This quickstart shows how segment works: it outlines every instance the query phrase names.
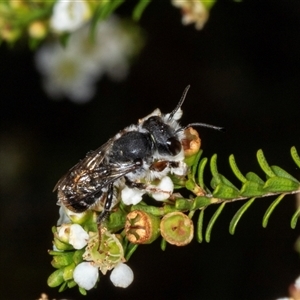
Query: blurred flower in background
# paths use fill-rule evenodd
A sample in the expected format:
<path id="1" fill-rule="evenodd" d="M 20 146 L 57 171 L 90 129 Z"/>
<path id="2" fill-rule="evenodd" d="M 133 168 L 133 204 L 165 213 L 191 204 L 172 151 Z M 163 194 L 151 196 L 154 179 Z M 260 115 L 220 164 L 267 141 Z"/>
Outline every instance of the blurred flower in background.
<path id="1" fill-rule="evenodd" d="M 53 8 L 53 13 L 50 20 L 50 26 L 53 31 L 62 32 L 72 32 L 78 29 L 82 26 L 91 18 L 92 14 L 89 6 L 87 2 L 83 0 L 72 1 L 58 0 L 55 4 Z"/>
<path id="2" fill-rule="evenodd" d="M 54 99 L 58 99 L 64 96 L 77 103 L 84 103 L 92 99 L 96 91 L 96 83 L 105 73 L 111 80 L 118 81 L 125 79 L 128 73 L 131 59 L 138 53 L 142 47 L 143 43 L 142 35 L 140 30 L 137 26 L 126 23 L 114 16 L 97 24 L 94 36 L 91 35 L 90 26 L 84 26 L 71 35 L 65 47 L 57 40 L 46 43 L 37 51 L 35 59 L 37 68 L 43 74 L 43 86 L 47 94 Z"/>
<path id="3" fill-rule="evenodd" d="M 143 38 L 141 30 L 136 24 L 121 20 L 112 14 L 123 1 L 94 1 L 80 0 L 76 1 L 56 0 L 43 1 L 39 0 L 2 0 L 0 4 L 0 42 L 4 41 L 13 46 L 22 41 L 28 41 L 30 49 L 36 50 L 35 55 L 36 66 L 43 76 L 43 87 L 50 98 L 57 99 L 66 97 L 77 103 L 84 103 L 92 99 L 96 91 L 96 82 L 105 74 L 111 79 L 117 81 L 124 80 L 127 76 L 132 58 L 139 53 L 143 45 Z M 141 14 L 141 7 L 137 9 Z"/>
<path id="4" fill-rule="evenodd" d="M 206 1 L 200 0 L 172 0 L 172 4 L 176 7 L 180 8 L 182 13 L 182 21 L 183 25 L 188 25 L 194 23 L 195 23 L 195 28 L 198 30 L 202 29 L 207 21 L 209 16 L 209 12 L 210 8 L 214 5 L 215 1 L 216 0 L 204 0 Z"/>

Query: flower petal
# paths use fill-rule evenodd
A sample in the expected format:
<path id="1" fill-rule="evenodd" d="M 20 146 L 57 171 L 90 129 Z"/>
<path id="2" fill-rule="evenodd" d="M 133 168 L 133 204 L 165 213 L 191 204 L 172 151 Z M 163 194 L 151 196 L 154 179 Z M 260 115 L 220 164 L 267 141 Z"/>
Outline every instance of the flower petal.
<path id="1" fill-rule="evenodd" d="M 73 224 L 70 226 L 70 230 L 69 243 L 70 244 L 76 249 L 81 249 L 85 246 L 87 245 L 87 240 L 88 242 L 89 237 L 88 233 L 78 224 Z"/>
<path id="2" fill-rule="evenodd" d="M 138 188 L 130 188 L 126 186 L 122 189 L 121 195 L 122 201 L 127 205 L 134 205 L 138 203 L 142 200 L 142 197 L 145 192 L 145 191 L 137 189 Z"/>

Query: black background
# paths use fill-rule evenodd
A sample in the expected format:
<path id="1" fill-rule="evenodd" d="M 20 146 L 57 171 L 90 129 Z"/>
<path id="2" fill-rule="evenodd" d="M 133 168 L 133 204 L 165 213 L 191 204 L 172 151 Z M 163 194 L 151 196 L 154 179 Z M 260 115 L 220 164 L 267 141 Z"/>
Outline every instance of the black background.
<path id="1" fill-rule="evenodd" d="M 262 216 L 273 199 L 257 199 L 242 219 L 233 237 L 228 232 L 229 221 L 242 203 L 228 204 L 213 228 L 211 243 L 198 244 L 196 241 L 181 249 L 169 245 L 164 253 L 160 249 L 159 241 L 147 246 L 140 246 L 128 263 L 136 275 L 133 284 L 125 290 L 113 287 L 108 276 L 102 277 L 97 289 L 88 292 L 88 297 L 81 296 L 76 288 L 60 294 L 46 285 L 47 278 L 54 270 L 50 264 L 51 257 L 47 253 L 52 241 L 51 226 L 55 225 L 58 217 L 55 194 L 51 192 L 57 180 L 89 150 L 97 148 L 118 131 L 158 107 L 169 113 L 177 103 L 185 86 L 191 84 L 184 108 L 182 124 L 198 121 L 226 127 L 226 133 L 205 129 L 199 129 L 205 156 L 209 157 L 218 152 L 219 171 L 238 184 L 228 165 L 228 156 L 233 152 L 241 170 L 245 173 L 251 170 L 263 176 L 256 160 L 256 151 L 262 148 L 270 164 L 279 165 L 299 179 L 300 173 L 288 153 L 294 144 L 300 152 L 299 134 L 300 84 L 300 2 L 289 0 L 252 1 L 237 3 L 226 1 L 218 2 L 211 12 L 210 19 L 202 31 L 195 30 L 193 26 L 182 26 L 180 12 L 167 1 L 154 1 L 146 10 L 140 22 L 147 36 L 147 44 L 135 62 L 127 79 L 121 83 L 114 83 L 105 78 L 99 82 L 97 96 L 87 105 L 78 105 L 66 100 L 57 103 L 47 98 L 40 85 L 41 79 L 34 66 L 32 53 L 24 48 L 9 49 L 5 44 L 0 47 L 1 125 L 0 143 L 1 151 L 1 280 L 0 291 L 1 299 L 35 299 L 43 292 L 56 299 L 230 299 L 274 299 L 288 295 L 287 288 L 299 274 L 299 257 L 293 248 L 299 233 L 299 223 L 295 230 L 290 229 L 289 222 L 295 208 L 295 196 L 286 196 L 272 215 L 267 230 L 261 227 Z M 129 0 L 118 12 L 127 17 L 135 2 Z M 217 207 L 209 207 L 205 216 L 205 224 Z"/>

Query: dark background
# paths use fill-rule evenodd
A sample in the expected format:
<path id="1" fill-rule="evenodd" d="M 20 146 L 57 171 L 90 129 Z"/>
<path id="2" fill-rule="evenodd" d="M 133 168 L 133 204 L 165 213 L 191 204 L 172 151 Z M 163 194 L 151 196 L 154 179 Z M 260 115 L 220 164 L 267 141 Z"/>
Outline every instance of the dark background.
<path id="1" fill-rule="evenodd" d="M 197 121 L 226 127 L 226 133 L 200 128 L 203 152 L 208 157 L 218 152 L 219 171 L 237 183 L 228 166 L 228 156 L 233 152 L 241 170 L 245 173 L 251 170 L 263 176 L 256 160 L 256 151 L 262 148 L 270 164 L 279 165 L 299 179 L 300 173 L 288 153 L 294 144 L 300 152 L 299 133 L 300 83 L 300 1 L 252 1 L 239 2 L 221 1 L 211 11 L 210 19 L 202 31 L 195 30 L 193 26 L 182 26 L 180 12 L 167 1 L 155 1 L 146 10 L 140 23 L 147 35 L 147 44 L 133 66 L 127 80 L 121 83 L 113 83 L 105 78 L 98 83 L 98 95 L 87 105 L 77 105 L 69 101 L 56 102 L 47 98 L 40 85 L 41 79 L 34 66 L 32 53 L 24 48 L 9 49 L 5 44 L 0 47 L 1 125 L 0 141 L 1 157 L 1 268 L 0 299 L 37 299 L 41 292 L 46 292 L 51 298 L 90 299 L 274 299 L 288 295 L 287 288 L 300 273 L 299 255 L 294 251 L 294 243 L 299 234 L 299 223 L 294 231 L 288 226 L 295 207 L 295 196 L 286 196 L 272 215 L 267 229 L 261 228 L 263 214 L 273 199 L 257 199 L 242 219 L 233 237 L 228 232 L 229 221 L 242 203 L 228 204 L 215 225 L 210 243 L 199 244 L 195 241 L 182 249 L 168 245 L 165 253 L 160 250 L 159 241 L 147 246 L 140 246 L 129 262 L 136 276 L 133 284 L 125 290 L 113 287 L 108 276 L 102 277 L 99 286 L 84 297 L 75 289 L 59 294 L 56 289 L 47 288 L 46 279 L 54 270 L 50 264 L 51 257 L 47 253 L 52 241 L 51 226 L 55 225 L 58 215 L 56 196 L 52 191 L 57 180 L 89 150 L 95 149 L 121 129 L 159 107 L 165 112 L 170 112 L 177 103 L 185 86 L 192 84 L 184 108 L 183 124 Z M 124 16 L 128 15 L 134 3 L 129 1 L 118 12 Z M 217 207 L 209 207 L 205 217 L 205 224 Z"/>

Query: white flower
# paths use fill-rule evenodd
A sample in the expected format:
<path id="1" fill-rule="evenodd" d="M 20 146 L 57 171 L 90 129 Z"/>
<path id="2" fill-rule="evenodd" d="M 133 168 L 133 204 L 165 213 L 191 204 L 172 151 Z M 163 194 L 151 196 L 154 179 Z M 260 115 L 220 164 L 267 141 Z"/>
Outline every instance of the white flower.
<path id="1" fill-rule="evenodd" d="M 134 205 L 139 203 L 142 199 L 143 194 L 145 194 L 145 192 L 146 191 L 135 188 L 130 188 L 126 186 L 122 189 L 121 195 L 122 201 L 127 205 Z"/>
<path id="2" fill-rule="evenodd" d="M 69 97 L 77 103 L 82 103 L 91 99 L 95 92 L 94 82 L 96 81 L 96 77 L 90 71 L 88 62 L 84 56 L 80 56 L 77 52 L 73 51 L 74 49 L 69 47 L 65 50 L 60 44 L 47 44 L 41 48 L 36 54 L 36 64 L 40 72 L 45 76 L 43 84 L 46 91 L 52 98 L 59 98 L 63 95 Z"/>
<path id="3" fill-rule="evenodd" d="M 73 278 L 74 280 L 78 285 L 86 290 L 89 290 L 93 288 L 98 280 L 99 274 L 98 268 L 93 266 L 91 263 L 87 262 L 82 262 L 75 267 L 73 274 Z"/>
<path id="4" fill-rule="evenodd" d="M 187 174 L 188 168 L 185 162 L 184 161 L 180 161 L 179 160 L 178 165 L 176 168 L 172 168 L 171 173 L 175 174 L 179 176 L 185 176 Z"/>
<path id="5" fill-rule="evenodd" d="M 162 178 L 159 184 L 153 188 L 154 192 L 153 191 L 152 196 L 155 200 L 159 201 L 163 201 L 169 198 L 172 193 L 173 193 L 174 185 L 171 179 L 167 176 L 163 178 Z"/>
<path id="6" fill-rule="evenodd" d="M 86 246 L 88 241 L 89 237 L 88 233 L 78 224 L 64 224 L 58 228 L 58 236 L 61 241 L 71 244 L 75 249 L 81 249 Z"/>
<path id="7" fill-rule="evenodd" d="M 50 20 L 50 26 L 54 31 L 61 32 L 72 32 L 78 29 L 84 25 L 91 17 L 91 12 L 88 5 L 86 1 L 81 0 L 71 1 L 62 0 L 58 0 L 55 4 L 53 8 L 53 14 Z"/>
<path id="8" fill-rule="evenodd" d="M 150 194 L 155 200 L 159 201 L 163 201 L 169 198 L 173 192 L 174 188 L 174 185 L 170 177 L 166 176 L 159 181 L 158 185 L 150 185 L 152 184 L 146 185 L 146 189 L 130 188 L 127 186 L 124 187 L 121 192 L 121 198 L 125 205 L 133 205 L 137 204 L 142 200 L 142 196 L 146 193 Z"/>
<path id="9" fill-rule="evenodd" d="M 204 25 L 208 19 L 209 15 L 209 12 L 207 8 L 208 7 L 214 3 L 214 1 L 206 1 L 206 5 L 203 4 L 203 1 L 199 0 L 172 0 L 172 4 L 177 7 L 181 8 L 182 12 L 182 23 L 185 25 L 192 24 L 190 23 L 195 23 L 195 27 L 199 30 L 203 28 Z"/>
<path id="10" fill-rule="evenodd" d="M 118 287 L 127 288 L 132 282 L 134 278 L 134 275 L 132 270 L 129 266 L 125 264 L 120 262 L 113 270 L 111 273 L 110 278 L 110 279 L 115 286 Z"/>
<path id="11" fill-rule="evenodd" d="M 129 66 L 129 58 L 134 55 L 139 47 L 135 37 L 131 33 L 124 30 L 120 21 L 116 18 L 111 18 L 108 20 L 98 23 L 93 42 L 90 37 L 90 26 L 85 26 L 71 34 L 66 47 L 63 47 L 58 41 L 45 44 L 37 51 L 35 59 L 37 67 L 44 77 L 43 84 L 45 90 L 50 97 L 56 99 L 66 97 L 77 103 L 84 103 L 90 100 L 94 96 L 96 89 L 96 83 L 102 75 L 107 74 L 114 80 L 121 80 L 125 78 L 128 72 Z"/>

